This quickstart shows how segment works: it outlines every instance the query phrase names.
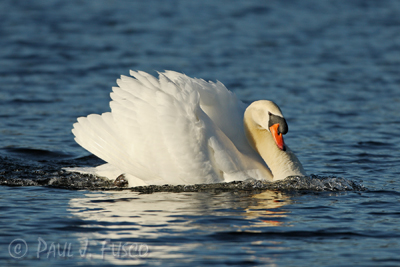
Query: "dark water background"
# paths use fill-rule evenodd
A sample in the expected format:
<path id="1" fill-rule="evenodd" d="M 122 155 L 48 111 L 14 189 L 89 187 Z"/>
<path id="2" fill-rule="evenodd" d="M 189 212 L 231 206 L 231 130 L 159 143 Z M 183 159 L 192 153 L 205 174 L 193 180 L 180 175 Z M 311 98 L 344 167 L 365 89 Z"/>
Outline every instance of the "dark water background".
<path id="1" fill-rule="evenodd" d="M 108 1 L 104 0 L 92 1 L 29 1 L 1 0 L 0 5 L 0 180 L 3 185 L 0 189 L 0 262 L 2 266 L 149 265 L 194 266 L 198 265 L 277 266 L 400 266 L 400 117 L 400 1 L 321 1 L 317 0 L 287 1 Z M 151 72 L 170 69 L 208 80 L 220 80 L 243 100 L 271 99 L 281 106 L 290 127 L 286 141 L 297 154 L 309 174 L 340 177 L 365 186 L 366 190 L 335 191 L 301 190 L 237 190 L 205 189 L 198 192 L 158 192 L 147 194 L 128 191 L 70 190 L 45 186 L 66 176 L 60 169 L 65 166 L 97 165 L 100 161 L 75 144 L 70 130 L 77 117 L 108 111 L 109 92 L 120 74 L 128 74 L 129 69 Z M 63 255 L 58 247 L 70 249 Z M 6 186 L 7 184 L 35 186 Z"/>

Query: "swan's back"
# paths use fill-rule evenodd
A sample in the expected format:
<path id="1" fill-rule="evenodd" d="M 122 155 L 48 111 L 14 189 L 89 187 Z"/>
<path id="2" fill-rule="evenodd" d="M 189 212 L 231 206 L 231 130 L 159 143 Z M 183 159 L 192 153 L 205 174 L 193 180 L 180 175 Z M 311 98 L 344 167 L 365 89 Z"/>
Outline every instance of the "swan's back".
<path id="1" fill-rule="evenodd" d="M 73 133 L 78 144 L 107 162 L 121 172 L 138 178 L 148 184 L 161 184 L 165 183 L 178 184 L 212 183 L 224 181 L 225 172 L 236 172 L 245 167 L 241 153 L 251 154 L 243 130 L 243 113 L 246 106 L 220 82 L 214 83 L 198 79 L 193 79 L 179 73 L 170 71 L 159 73 L 158 79 L 144 72 L 132 72 L 132 77 L 121 76 L 117 83 L 119 87 L 113 87 L 110 104 L 111 112 L 78 118 L 78 123 L 74 124 Z"/>

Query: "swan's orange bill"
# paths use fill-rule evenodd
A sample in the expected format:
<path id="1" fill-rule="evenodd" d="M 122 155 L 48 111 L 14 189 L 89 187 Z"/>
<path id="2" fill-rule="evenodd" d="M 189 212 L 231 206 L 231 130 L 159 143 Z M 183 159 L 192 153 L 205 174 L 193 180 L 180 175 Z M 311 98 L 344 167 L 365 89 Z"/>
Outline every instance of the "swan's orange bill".
<path id="1" fill-rule="evenodd" d="M 283 139 L 283 135 L 280 133 L 278 134 L 279 123 L 276 123 L 269 128 L 272 135 L 279 149 L 285 151 L 285 144 Z"/>

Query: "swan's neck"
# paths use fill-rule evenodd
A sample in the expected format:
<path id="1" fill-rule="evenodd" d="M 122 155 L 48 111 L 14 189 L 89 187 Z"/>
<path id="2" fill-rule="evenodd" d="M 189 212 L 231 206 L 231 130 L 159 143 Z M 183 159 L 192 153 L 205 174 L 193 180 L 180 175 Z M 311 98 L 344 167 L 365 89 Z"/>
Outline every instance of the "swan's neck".
<path id="1" fill-rule="evenodd" d="M 302 165 L 298 159 L 292 151 L 286 145 L 286 151 L 283 151 L 278 148 L 270 132 L 256 124 L 253 120 L 247 120 L 245 119 L 244 123 L 247 138 L 250 144 L 261 156 L 271 171 L 273 176 L 273 181 L 284 179 L 289 176 L 298 175 L 306 175 Z"/>

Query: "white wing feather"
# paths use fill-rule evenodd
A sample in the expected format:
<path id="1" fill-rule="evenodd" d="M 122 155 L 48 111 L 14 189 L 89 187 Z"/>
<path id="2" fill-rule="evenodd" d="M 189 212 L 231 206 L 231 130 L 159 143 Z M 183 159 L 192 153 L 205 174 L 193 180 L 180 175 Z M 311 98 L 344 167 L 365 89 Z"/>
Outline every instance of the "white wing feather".
<path id="1" fill-rule="evenodd" d="M 106 161 L 108 166 L 98 167 L 97 174 L 108 173 L 101 170 L 107 170 L 115 176 L 116 173 L 125 173 L 131 186 L 141 184 L 185 184 L 208 183 L 245 179 L 249 177 L 258 178 L 270 177 L 270 173 L 261 159 L 249 146 L 243 131 L 243 114 L 246 106 L 220 82 L 215 83 L 190 78 L 185 75 L 171 71 L 160 73 L 158 79 L 144 72 L 131 72 L 132 77 L 123 76 L 117 81 L 118 87 L 113 87 L 110 104 L 111 112 L 79 118 L 73 130 L 76 142 L 89 151 Z"/>

